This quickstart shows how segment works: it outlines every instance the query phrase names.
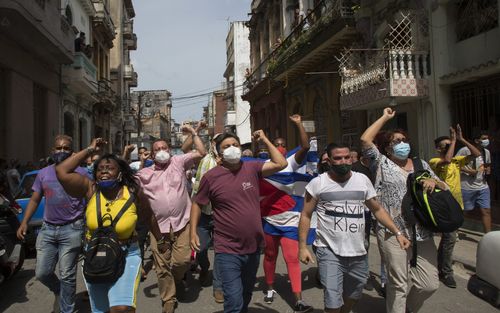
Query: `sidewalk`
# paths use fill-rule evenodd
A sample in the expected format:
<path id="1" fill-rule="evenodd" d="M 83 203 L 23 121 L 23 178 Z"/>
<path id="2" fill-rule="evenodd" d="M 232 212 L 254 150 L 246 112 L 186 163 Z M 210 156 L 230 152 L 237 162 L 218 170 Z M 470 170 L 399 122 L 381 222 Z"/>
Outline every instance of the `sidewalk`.
<path id="1" fill-rule="evenodd" d="M 476 260 L 477 246 L 483 235 L 482 233 L 472 232 L 461 228 L 458 232 L 458 236 L 453 253 L 453 260 L 455 264 L 457 263 L 463 265 L 464 268 L 475 273 L 476 267 Z M 434 239 L 438 248 L 440 240 L 440 235 L 436 235 Z"/>

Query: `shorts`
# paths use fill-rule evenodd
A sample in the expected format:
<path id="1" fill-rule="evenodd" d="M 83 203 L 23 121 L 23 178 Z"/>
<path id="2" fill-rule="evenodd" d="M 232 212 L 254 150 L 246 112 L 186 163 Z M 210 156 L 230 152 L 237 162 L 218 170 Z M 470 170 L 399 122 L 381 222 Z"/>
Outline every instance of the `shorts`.
<path id="1" fill-rule="evenodd" d="M 120 278 L 115 283 L 109 284 L 95 284 L 89 283 L 84 280 L 89 294 L 91 309 L 92 313 L 101 313 L 108 312 L 112 306 L 127 306 L 135 308 L 136 306 L 136 296 L 140 279 L 141 257 L 141 251 L 137 242 L 132 244 L 128 248 L 124 272 Z"/>
<path id="2" fill-rule="evenodd" d="M 315 249 L 318 265 L 320 280 L 324 288 L 324 304 L 326 309 L 336 309 L 344 306 L 343 297 L 345 297 L 356 300 L 360 299 L 369 274 L 368 260 L 367 255 L 352 257 L 344 257 L 336 255 L 329 247 L 316 247 Z"/>
<path id="3" fill-rule="evenodd" d="M 462 189 L 462 194 L 464 205 L 464 211 L 470 211 L 476 208 L 491 208 L 490 191 L 489 187 L 484 189 L 478 190 L 468 190 Z"/>

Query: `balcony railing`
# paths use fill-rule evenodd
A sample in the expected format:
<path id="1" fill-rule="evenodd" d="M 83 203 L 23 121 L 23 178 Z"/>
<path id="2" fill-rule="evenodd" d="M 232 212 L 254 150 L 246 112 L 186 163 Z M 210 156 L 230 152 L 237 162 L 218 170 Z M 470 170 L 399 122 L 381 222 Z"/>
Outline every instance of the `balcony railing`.
<path id="1" fill-rule="evenodd" d="M 125 38 L 125 43 L 128 49 L 131 50 L 136 50 L 137 48 L 137 36 L 134 32 L 134 34 L 128 38 Z"/>
<path id="2" fill-rule="evenodd" d="M 80 52 L 76 52 L 74 55 L 74 59 L 73 68 L 77 69 L 81 68 L 94 80 L 92 81 L 96 81 L 96 77 L 97 73 L 95 65 L 90 61 L 84 53 Z"/>
<path id="3" fill-rule="evenodd" d="M 271 52 L 263 59 L 259 65 L 247 78 L 245 84 L 243 93 L 247 93 L 251 89 L 258 83 L 274 72 L 278 67 L 292 55 L 309 43 L 309 41 L 326 27 L 340 18 L 353 18 L 354 13 L 353 8 L 353 1 L 339 0 L 323 0 L 308 14 L 301 21 L 297 20 L 294 24 L 291 32 L 281 43 L 279 42 L 274 45 Z"/>
<path id="4" fill-rule="evenodd" d="M 132 80 L 134 77 L 134 68 L 132 64 L 126 64 L 124 67 L 124 78 L 127 80 Z"/>
<path id="5" fill-rule="evenodd" d="M 115 27 L 107 8 L 105 2 L 102 0 L 92 0 L 96 13 L 94 20 L 99 23 L 102 23 L 107 32 L 107 36 L 110 38 L 114 38 L 115 36 Z"/>
<path id="6" fill-rule="evenodd" d="M 345 66 L 339 69 L 339 73 L 342 79 L 340 91 L 341 95 L 341 108 L 345 109 L 357 107 L 389 97 L 402 97 L 407 98 L 424 97 L 428 95 L 428 84 L 427 79 L 430 74 L 429 52 L 425 51 L 399 50 L 371 50 L 356 51 L 351 51 L 352 55 L 347 56 L 346 64 L 353 64 L 353 66 Z M 362 64 L 361 60 L 366 60 Z"/>
<path id="7" fill-rule="evenodd" d="M 129 21 L 125 21 L 123 27 L 123 36 L 126 38 L 131 38 L 133 34 L 133 20 L 127 20 Z"/>

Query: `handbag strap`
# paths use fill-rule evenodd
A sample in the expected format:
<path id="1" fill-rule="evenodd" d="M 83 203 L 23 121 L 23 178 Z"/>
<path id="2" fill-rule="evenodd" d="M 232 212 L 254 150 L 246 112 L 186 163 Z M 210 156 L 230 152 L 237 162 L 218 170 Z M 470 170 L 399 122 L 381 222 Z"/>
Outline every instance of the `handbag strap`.
<path id="1" fill-rule="evenodd" d="M 135 197 L 133 193 L 129 193 L 130 195 L 129 197 L 123 206 L 118 213 L 112 220 L 111 227 L 115 228 L 116 224 L 126 211 L 131 205 L 135 199 Z M 99 228 L 103 227 L 103 223 L 101 209 L 100 195 L 100 191 L 97 191 L 96 196 L 96 204 L 97 216 L 98 226 Z"/>

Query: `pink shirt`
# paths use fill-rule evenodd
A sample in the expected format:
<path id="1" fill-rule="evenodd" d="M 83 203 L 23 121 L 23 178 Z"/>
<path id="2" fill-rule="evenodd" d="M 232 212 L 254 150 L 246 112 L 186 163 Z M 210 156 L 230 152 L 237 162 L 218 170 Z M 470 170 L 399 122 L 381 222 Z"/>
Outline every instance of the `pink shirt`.
<path id="1" fill-rule="evenodd" d="M 185 171 L 193 165 L 193 153 L 186 154 L 173 156 L 165 166 L 155 165 L 150 167 L 144 168 L 136 174 L 144 195 L 147 199 L 156 218 L 160 229 L 162 233 L 169 233 L 171 229 L 175 232 L 181 230 L 189 221 L 190 217 L 191 201 L 186 186 L 186 182 Z"/>

